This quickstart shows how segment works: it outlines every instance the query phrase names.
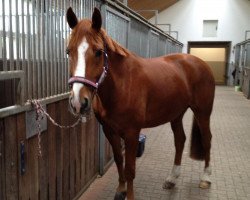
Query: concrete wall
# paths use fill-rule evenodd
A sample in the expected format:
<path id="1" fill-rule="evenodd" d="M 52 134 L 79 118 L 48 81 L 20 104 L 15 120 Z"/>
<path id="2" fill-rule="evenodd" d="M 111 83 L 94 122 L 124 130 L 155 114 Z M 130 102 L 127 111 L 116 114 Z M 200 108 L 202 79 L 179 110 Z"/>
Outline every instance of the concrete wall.
<path id="1" fill-rule="evenodd" d="M 245 40 L 245 31 L 250 29 L 250 0 L 179 0 L 177 3 L 165 10 L 159 13 L 158 18 L 158 24 L 164 23 L 171 24 L 171 31 L 178 31 L 179 35 L 178 40 L 184 44 L 183 53 L 187 53 L 187 47 L 188 41 L 231 41 L 232 43 L 229 63 L 226 74 L 228 77 L 227 84 L 232 85 L 233 81 L 231 74 L 234 69 L 234 52 L 233 46 L 241 41 Z M 218 28 L 216 37 L 203 37 L 203 20 L 218 20 Z M 158 27 L 164 30 L 168 30 L 168 26 L 160 26 Z M 153 17 L 149 22 L 155 23 L 155 19 Z M 247 35 L 250 37 L 250 34 Z"/>
<path id="2" fill-rule="evenodd" d="M 245 31 L 250 29 L 250 0 L 180 0 L 175 4 L 167 9 L 159 13 L 158 19 L 158 23 L 167 23 L 171 24 L 171 30 L 179 32 L 179 39 L 184 45 L 183 52 L 186 53 L 187 51 L 187 41 L 232 41 L 232 46 L 239 42 L 243 41 L 245 38 Z M 203 37 L 203 20 L 218 20 L 218 26 L 217 37 Z M 163 29 L 167 29 L 167 26 L 158 26 Z M 150 19 L 152 23 L 156 22 L 154 18 Z M 233 61 L 234 59 L 232 54 L 230 60 Z"/>
<path id="3" fill-rule="evenodd" d="M 225 84 L 225 79 L 226 61 L 226 49 L 224 48 L 191 48 L 190 50 L 190 54 L 194 55 L 200 58 L 206 62 L 211 68 L 214 75 L 215 80 L 216 84 Z"/>

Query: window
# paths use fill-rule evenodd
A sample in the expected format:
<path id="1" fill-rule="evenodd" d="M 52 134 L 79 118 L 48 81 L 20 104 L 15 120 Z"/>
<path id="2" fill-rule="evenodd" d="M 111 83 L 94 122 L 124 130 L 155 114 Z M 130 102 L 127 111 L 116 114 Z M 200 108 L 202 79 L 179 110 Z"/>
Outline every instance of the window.
<path id="1" fill-rule="evenodd" d="M 203 20 L 203 37 L 217 37 L 218 24 L 218 20 Z"/>

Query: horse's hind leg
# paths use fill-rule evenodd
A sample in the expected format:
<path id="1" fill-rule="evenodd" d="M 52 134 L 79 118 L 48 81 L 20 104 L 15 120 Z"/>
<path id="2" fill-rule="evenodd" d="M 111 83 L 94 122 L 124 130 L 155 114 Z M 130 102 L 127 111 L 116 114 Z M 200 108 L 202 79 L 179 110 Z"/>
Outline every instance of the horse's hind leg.
<path id="1" fill-rule="evenodd" d="M 193 124 L 191 140 L 191 155 L 190 153 L 191 158 L 198 160 L 205 160 L 205 166 L 202 178 L 201 177 L 200 187 L 206 189 L 204 188 L 209 188 L 211 183 L 210 178 L 211 172 L 210 161 L 210 157 L 211 141 L 212 137 L 210 129 L 210 116 L 211 112 L 201 112 L 199 109 L 199 112 L 194 110 L 194 114 L 195 116 L 193 120 Z"/>
<path id="2" fill-rule="evenodd" d="M 201 141 L 204 153 L 205 165 L 205 166 L 202 178 L 201 177 L 200 187 L 205 189 L 210 187 L 211 182 L 210 178 L 211 172 L 210 161 L 210 157 L 211 143 L 212 135 L 210 129 L 210 115 L 203 116 L 198 114 L 194 120 L 197 120 L 198 125 L 200 130 L 201 136 Z"/>
<path id="3" fill-rule="evenodd" d="M 183 151 L 186 138 L 183 127 L 183 125 L 182 121 L 183 115 L 180 116 L 180 117 L 175 120 L 171 122 L 171 127 L 173 131 L 174 135 L 175 148 L 176 150 L 174 164 L 173 168 L 170 175 L 168 177 L 163 186 L 164 189 L 170 189 L 174 187 L 178 178 L 180 174 L 180 168 Z"/>

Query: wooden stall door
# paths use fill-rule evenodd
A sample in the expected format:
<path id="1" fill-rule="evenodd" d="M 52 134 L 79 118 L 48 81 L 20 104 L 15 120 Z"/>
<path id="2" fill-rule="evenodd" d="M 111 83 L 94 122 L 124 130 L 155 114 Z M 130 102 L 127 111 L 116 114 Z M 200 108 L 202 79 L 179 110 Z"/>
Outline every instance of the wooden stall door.
<path id="1" fill-rule="evenodd" d="M 190 50 L 190 54 L 194 55 L 200 58 L 206 62 L 211 68 L 216 82 L 216 84 L 225 84 L 226 64 L 227 66 L 226 55 L 226 49 L 224 48 L 191 48 Z"/>

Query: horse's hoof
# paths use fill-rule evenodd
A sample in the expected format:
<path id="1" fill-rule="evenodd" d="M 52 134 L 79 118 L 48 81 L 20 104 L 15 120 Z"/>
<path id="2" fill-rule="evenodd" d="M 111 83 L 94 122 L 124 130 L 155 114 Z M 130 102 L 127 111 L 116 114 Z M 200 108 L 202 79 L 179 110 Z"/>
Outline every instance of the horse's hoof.
<path id="1" fill-rule="evenodd" d="M 126 192 L 116 192 L 114 199 L 115 200 L 125 200 L 126 196 Z"/>
<path id="2" fill-rule="evenodd" d="M 175 187 L 175 183 L 174 183 L 167 181 L 164 183 L 163 182 L 163 187 L 162 185 L 163 189 L 171 189 Z"/>
<path id="3" fill-rule="evenodd" d="M 207 189 L 210 188 L 211 182 L 207 181 L 200 180 L 202 181 L 200 182 L 199 187 L 203 189 Z"/>

